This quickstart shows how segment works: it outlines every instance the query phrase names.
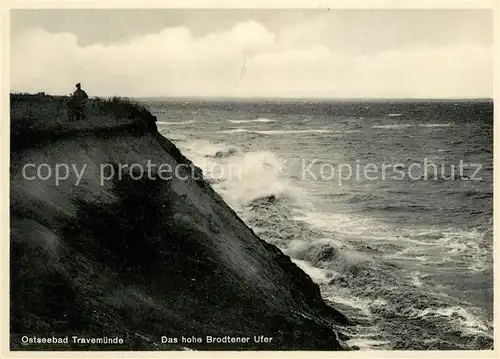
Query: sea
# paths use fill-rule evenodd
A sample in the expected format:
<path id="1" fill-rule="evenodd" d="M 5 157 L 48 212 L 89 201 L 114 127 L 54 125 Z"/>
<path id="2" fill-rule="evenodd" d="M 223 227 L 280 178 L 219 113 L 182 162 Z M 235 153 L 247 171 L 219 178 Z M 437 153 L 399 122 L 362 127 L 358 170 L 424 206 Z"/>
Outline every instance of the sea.
<path id="1" fill-rule="evenodd" d="M 201 169 L 214 188 L 258 236 L 280 248 L 319 285 L 324 299 L 351 319 L 354 325 L 345 329 L 348 344 L 361 350 L 426 350 L 493 349 L 493 102 L 489 100 L 347 100 L 343 101 L 294 99 L 140 99 L 156 117 L 160 133 L 172 140 L 181 151 Z"/>

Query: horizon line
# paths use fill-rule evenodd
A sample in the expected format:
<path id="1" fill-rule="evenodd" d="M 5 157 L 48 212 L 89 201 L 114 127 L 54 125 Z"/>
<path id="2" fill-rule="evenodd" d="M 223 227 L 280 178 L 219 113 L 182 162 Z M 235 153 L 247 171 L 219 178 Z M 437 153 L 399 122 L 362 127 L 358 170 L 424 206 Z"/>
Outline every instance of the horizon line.
<path id="1" fill-rule="evenodd" d="M 110 98 L 117 97 L 135 99 L 174 100 L 204 99 L 211 100 L 307 100 L 316 100 L 337 101 L 341 102 L 350 101 L 494 101 L 494 97 L 435 97 L 431 98 L 419 97 L 402 97 L 398 98 L 392 97 L 324 97 L 320 96 L 316 97 L 305 97 L 301 96 L 291 97 L 267 96 L 266 97 L 252 96 L 228 96 L 206 95 L 150 95 L 152 96 L 118 95 L 100 95 L 90 96 L 90 98 Z M 51 94 L 43 91 L 33 92 L 10 91 L 10 95 L 35 95 L 43 93 L 46 96 L 62 97 L 69 96 L 66 94 Z"/>
<path id="2" fill-rule="evenodd" d="M 218 96 L 131 96 L 128 98 L 139 99 L 170 100 L 196 99 L 211 100 L 293 100 L 299 100 L 308 101 L 312 100 L 329 101 L 337 101 L 341 102 L 352 101 L 494 101 L 494 97 L 318 97 L 280 97 L 276 96 L 258 97 L 259 96 L 251 97 L 252 96 L 244 97 Z"/>

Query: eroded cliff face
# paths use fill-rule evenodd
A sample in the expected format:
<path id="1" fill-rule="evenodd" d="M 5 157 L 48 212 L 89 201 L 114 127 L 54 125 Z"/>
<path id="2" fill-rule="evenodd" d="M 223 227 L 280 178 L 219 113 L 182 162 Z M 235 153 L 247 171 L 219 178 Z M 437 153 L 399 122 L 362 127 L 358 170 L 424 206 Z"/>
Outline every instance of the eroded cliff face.
<path id="1" fill-rule="evenodd" d="M 11 146 L 11 348 L 21 348 L 19 335 L 47 335 L 122 336 L 126 341 L 119 349 L 178 349 L 182 347 L 197 349 L 309 349 L 328 350 L 343 349 L 336 333 L 349 322 L 343 315 L 323 302 L 318 286 L 276 247 L 260 239 L 238 217 L 202 177 L 201 171 L 193 166 L 170 141 L 157 133 L 153 115 L 142 112 L 126 118 L 110 115 L 103 121 L 96 116 L 83 123 L 59 123 L 57 127 L 12 127 Z M 271 342 L 236 344 L 181 343 L 181 337 L 204 337 L 208 335 L 243 337 L 264 335 L 273 338 Z M 45 180 L 38 177 L 36 171 L 41 164 L 46 164 L 44 172 L 66 163 L 70 169 L 67 178 L 56 183 L 54 176 Z M 161 336 L 179 339 L 177 344 L 161 344 Z M 179 171 L 170 175 L 158 173 L 160 167 Z M 35 348 L 56 349 L 62 346 L 48 345 Z M 140 169 L 149 167 L 152 172 L 140 174 Z M 117 349 L 109 345 L 98 349 Z"/>

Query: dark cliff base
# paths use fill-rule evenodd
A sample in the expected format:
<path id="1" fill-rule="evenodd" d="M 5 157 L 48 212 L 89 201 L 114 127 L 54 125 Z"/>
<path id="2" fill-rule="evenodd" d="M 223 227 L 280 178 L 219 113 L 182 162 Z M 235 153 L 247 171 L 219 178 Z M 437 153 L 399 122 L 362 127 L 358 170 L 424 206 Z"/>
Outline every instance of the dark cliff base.
<path id="1" fill-rule="evenodd" d="M 122 100 L 92 100 L 89 104 L 87 121 L 70 122 L 66 117 L 63 97 L 12 95 L 11 100 L 11 304 L 11 349 L 16 350 L 162 350 L 183 348 L 229 350 L 275 350 L 279 349 L 324 350 L 346 349 L 338 338 L 338 329 L 350 323 L 343 315 L 323 302 L 317 285 L 277 248 L 258 238 L 237 216 L 201 177 L 201 171 L 197 169 L 186 179 L 141 178 L 135 171 L 117 176 L 119 165 L 143 164 L 148 160 L 157 164 L 192 165 L 172 143 L 157 132 L 154 117 L 143 108 Z M 53 168 L 59 163 L 86 169 L 78 186 L 74 174 L 57 184 L 51 179 L 26 179 L 22 174 L 23 165 L 46 163 Z M 33 337 L 70 336 L 93 337 L 122 337 L 124 345 L 21 344 L 22 335 Z M 207 344 L 206 335 L 217 337 L 250 337 L 249 343 Z M 102 164 L 115 169 L 115 174 L 103 183 L 99 179 Z M 182 343 L 182 336 L 204 338 L 200 344 Z M 252 337 L 262 335 L 274 338 L 268 343 L 255 343 Z M 177 339 L 177 343 L 161 343 L 161 336 Z"/>

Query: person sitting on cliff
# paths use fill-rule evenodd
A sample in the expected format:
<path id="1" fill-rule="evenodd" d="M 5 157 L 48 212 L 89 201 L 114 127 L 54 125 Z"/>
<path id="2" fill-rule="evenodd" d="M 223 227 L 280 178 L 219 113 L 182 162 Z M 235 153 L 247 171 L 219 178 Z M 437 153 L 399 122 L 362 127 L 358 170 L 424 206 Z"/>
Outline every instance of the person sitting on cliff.
<path id="1" fill-rule="evenodd" d="M 77 120 L 85 118 L 85 106 L 88 99 L 88 95 L 85 91 L 81 89 L 81 85 L 79 82 L 75 85 L 77 89 L 75 91 L 71 96 L 69 104 L 70 117 L 75 116 Z"/>

